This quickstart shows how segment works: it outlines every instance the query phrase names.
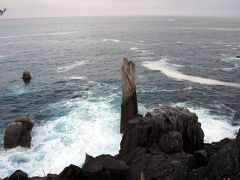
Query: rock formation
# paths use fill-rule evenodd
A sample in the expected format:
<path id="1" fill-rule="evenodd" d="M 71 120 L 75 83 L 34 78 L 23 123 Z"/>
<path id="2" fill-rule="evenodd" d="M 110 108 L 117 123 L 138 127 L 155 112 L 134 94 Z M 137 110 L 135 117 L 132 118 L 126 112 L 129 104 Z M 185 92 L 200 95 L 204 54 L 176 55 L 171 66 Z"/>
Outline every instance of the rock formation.
<path id="1" fill-rule="evenodd" d="M 137 99 L 136 90 L 136 86 L 135 82 L 136 76 L 135 64 L 131 61 L 130 61 L 126 58 L 123 59 L 123 64 L 121 69 L 122 79 L 122 93 L 121 112 L 121 117 L 120 132 L 122 133 L 125 131 L 126 127 L 128 121 L 133 119 L 137 117 L 138 115 Z"/>
<path id="2" fill-rule="evenodd" d="M 50 174 L 45 177 L 34 177 L 28 179 L 37 180 L 140 180 L 202 180 L 206 179 L 210 180 L 235 179 L 240 179 L 240 129 L 235 140 L 225 139 L 219 142 L 208 144 L 203 144 L 204 134 L 198 121 L 198 117 L 187 109 L 178 107 L 162 107 L 151 112 L 147 113 L 145 117 L 138 117 L 137 110 L 137 104 L 135 80 L 135 65 L 130 61 L 125 58 L 122 70 L 123 82 L 123 90 L 121 126 L 123 134 L 120 151 L 118 155 L 114 156 L 108 155 L 101 155 L 95 158 L 86 154 L 86 159 L 82 168 L 74 165 L 67 166 L 59 175 L 54 175 Z M 23 139 L 25 140 L 29 138 L 22 138 L 22 134 L 29 134 L 22 131 L 30 131 L 33 126 L 27 117 L 24 116 L 19 118 L 14 122 L 9 124 L 5 133 L 5 140 L 8 146 L 16 146 Z M 28 178 L 27 174 L 21 171 L 17 171 L 7 179 L 13 179 L 24 180 Z"/>
<path id="3" fill-rule="evenodd" d="M 25 69 L 23 73 L 23 74 L 22 78 L 25 83 L 26 83 L 30 82 L 31 78 L 30 70 L 26 69 Z"/>
<path id="4" fill-rule="evenodd" d="M 236 58 L 240 58 L 240 55 L 239 55 L 237 56 L 236 57 Z"/>
<path id="5" fill-rule="evenodd" d="M 31 145 L 31 131 L 33 127 L 33 124 L 28 116 L 22 115 L 24 116 L 21 116 L 17 117 L 15 121 L 8 124 L 5 130 L 4 139 L 4 148 L 13 148 L 19 146 L 26 147 L 30 147 Z"/>
<path id="6" fill-rule="evenodd" d="M 126 129 L 126 133 L 124 133 L 123 138 L 121 144 L 121 153 L 127 153 L 133 150 L 137 147 L 143 147 L 151 149 L 153 148 L 167 153 L 174 152 L 180 152 L 183 150 L 186 152 L 193 152 L 203 148 L 203 139 L 204 135 L 197 117 L 195 113 L 192 113 L 186 109 L 177 107 L 162 107 L 162 108 L 155 110 L 151 113 L 147 113 L 146 117 L 142 118 L 138 118 L 130 121 Z"/>

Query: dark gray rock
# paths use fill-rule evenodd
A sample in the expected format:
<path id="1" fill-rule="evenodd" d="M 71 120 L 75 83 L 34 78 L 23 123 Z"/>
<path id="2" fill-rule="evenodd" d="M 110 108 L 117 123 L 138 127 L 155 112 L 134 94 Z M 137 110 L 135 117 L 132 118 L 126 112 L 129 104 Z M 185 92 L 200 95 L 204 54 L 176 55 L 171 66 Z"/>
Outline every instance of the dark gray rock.
<path id="1" fill-rule="evenodd" d="M 222 139 L 222 140 L 218 142 L 214 142 L 209 144 L 210 143 L 205 143 L 204 146 L 204 148 L 208 154 L 209 158 L 210 157 L 219 151 L 219 150 L 233 142 L 233 140 L 226 138 Z"/>
<path id="2" fill-rule="evenodd" d="M 197 165 L 201 167 L 202 166 L 206 166 L 208 162 L 208 158 L 209 160 L 207 152 L 204 150 L 199 150 L 194 152 L 194 157 L 196 161 Z"/>
<path id="3" fill-rule="evenodd" d="M 188 175 L 188 178 L 186 179 L 191 180 L 203 180 L 204 178 L 204 176 L 206 169 L 205 167 L 200 167 L 202 168 L 195 169 L 191 171 Z M 206 178 L 205 178 L 206 180 L 208 179 Z"/>
<path id="4" fill-rule="evenodd" d="M 30 82 L 31 78 L 30 70 L 26 69 L 25 69 L 23 73 L 22 80 L 23 78 L 23 81 L 27 83 Z"/>
<path id="5" fill-rule="evenodd" d="M 31 139 L 32 139 L 31 135 L 31 131 L 33 127 L 33 124 L 28 116 L 18 116 L 15 121 L 8 124 L 5 130 L 4 139 L 4 148 L 13 148 L 19 146 L 26 147 L 30 147 L 31 145 Z"/>
<path id="6" fill-rule="evenodd" d="M 182 136 L 179 132 L 173 131 L 174 132 L 170 132 L 166 134 L 162 134 L 160 137 L 159 142 L 159 146 L 161 150 L 162 151 L 167 153 L 180 152 L 183 150 L 183 143 Z"/>
<path id="7" fill-rule="evenodd" d="M 177 180 L 186 179 L 189 170 L 195 167 L 194 159 L 193 156 L 185 153 L 173 154 L 170 155 L 165 153 L 154 154 L 148 153 L 147 149 L 141 148 L 137 148 L 131 152 L 124 154 L 119 155 L 119 159 L 120 159 L 126 162 L 129 167 L 129 173 L 127 177 L 127 180 L 131 180 L 140 179 L 141 176 L 144 176 L 144 180 L 161 179 L 161 180 L 168 179 L 176 179 Z"/>
<path id="8" fill-rule="evenodd" d="M 73 165 L 71 165 L 67 167 L 55 178 L 53 179 L 56 180 L 87 180 L 87 179 L 83 173 L 82 169 L 77 166 Z"/>
<path id="9" fill-rule="evenodd" d="M 236 55 L 236 58 L 240 58 L 239 54 L 237 57 Z"/>
<path id="10" fill-rule="evenodd" d="M 19 141 L 23 130 L 23 126 L 22 123 L 18 122 L 12 122 L 8 124 L 5 130 L 4 141 L 4 148 L 13 148 L 19 145 Z"/>
<path id="11" fill-rule="evenodd" d="M 136 92 L 136 86 L 135 82 L 136 76 L 135 64 L 131 61 L 130 61 L 126 58 L 123 59 L 123 64 L 121 69 L 122 79 L 122 93 L 121 112 L 121 118 L 120 131 L 121 133 L 125 132 L 125 131 L 128 121 L 138 117 L 137 97 Z"/>
<path id="12" fill-rule="evenodd" d="M 103 179 L 110 180 L 125 180 L 127 176 L 128 171 L 128 167 L 125 162 L 121 161 L 117 158 L 110 155 L 101 155 L 97 157 L 89 160 L 82 168 L 83 171 L 86 177 L 90 180 L 105 180 Z"/>
<path id="13" fill-rule="evenodd" d="M 127 153 L 133 150 L 138 147 L 143 147 L 149 149 L 154 145 L 158 144 L 160 149 L 165 147 L 163 146 L 172 146 L 171 142 L 167 143 L 165 140 L 161 140 L 164 144 L 159 144 L 160 139 L 163 134 L 167 134 L 174 131 L 180 133 L 182 137 L 183 148 L 184 152 L 188 152 L 192 153 L 197 150 L 203 149 L 203 144 L 204 134 L 201 128 L 201 124 L 198 121 L 198 119 L 195 113 L 192 113 L 188 110 L 183 108 L 175 107 L 162 107 L 159 109 L 155 110 L 152 112 L 147 114 L 145 118 L 140 118 L 129 121 L 126 131 L 123 136 L 121 143 L 121 148 L 120 153 Z M 178 148 L 180 149 L 181 141 L 179 141 L 180 135 L 177 135 Z M 170 149 L 170 147 L 166 147 Z"/>
<path id="14" fill-rule="evenodd" d="M 9 178 L 9 180 L 28 180 L 28 174 L 20 170 L 18 170 L 14 172 Z"/>

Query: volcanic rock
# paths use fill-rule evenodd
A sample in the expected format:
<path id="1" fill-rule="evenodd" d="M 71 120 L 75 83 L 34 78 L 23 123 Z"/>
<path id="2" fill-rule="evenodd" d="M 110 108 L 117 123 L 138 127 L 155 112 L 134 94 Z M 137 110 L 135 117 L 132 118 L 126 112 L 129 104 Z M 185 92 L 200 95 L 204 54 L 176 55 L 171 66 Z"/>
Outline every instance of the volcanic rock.
<path id="1" fill-rule="evenodd" d="M 18 116 L 15 121 L 8 124 L 5 130 L 4 139 L 4 148 L 13 148 L 19 146 L 26 147 L 30 147 L 31 145 L 31 131 L 33 127 L 33 124 L 28 116 Z"/>
<path id="2" fill-rule="evenodd" d="M 9 180 L 28 180 L 28 174 L 20 170 L 18 170 L 14 172 L 8 179 Z"/>
<path id="3" fill-rule="evenodd" d="M 121 161 L 117 158 L 110 155 L 101 155 L 97 157 L 92 159 L 91 159 L 86 163 L 85 164 L 82 169 L 86 177 L 90 180 L 98 180 L 102 179 L 111 180 L 125 180 L 127 176 L 128 170 L 128 166 L 124 163 L 126 162 Z"/>
<path id="4" fill-rule="evenodd" d="M 121 118 L 120 131 L 121 133 L 125 132 L 126 126 L 129 120 L 131 120 L 137 117 L 138 117 L 137 97 L 136 92 L 136 86 L 135 82 L 136 76 L 135 64 L 131 61 L 130 61 L 126 58 L 123 59 L 123 64 L 121 69 L 122 79 L 122 93 L 121 112 Z"/>
<path id="5" fill-rule="evenodd" d="M 81 169 L 82 168 L 80 168 L 77 166 L 71 164 L 71 165 L 65 168 L 54 180 L 87 180 L 87 179 L 84 175 Z"/>
<path id="6" fill-rule="evenodd" d="M 23 78 L 24 82 L 30 82 L 31 78 L 30 70 L 29 69 L 25 69 L 23 73 L 22 80 Z"/>
<path id="7" fill-rule="evenodd" d="M 198 118 L 195 113 L 192 113 L 188 110 L 183 108 L 175 107 L 162 107 L 159 109 L 157 109 L 152 112 L 147 114 L 145 118 L 138 118 L 130 121 L 127 126 L 126 131 L 123 136 L 121 143 L 121 148 L 120 153 L 127 153 L 133 150 L 138 147 L 143 147 L 149 149 L 157 145 L 161 151 L 169 152 L 174 152 L 181 151 L 181 144 L 183 144 L 183 148 L 184 152 L 188 152 L 192 153 L 197 150 L 203 149 L 203 142 L 204 134 L 201 128 L 201 124 L 198 122 Z M 171 143 L 170 139 L 173 141 Z"/>

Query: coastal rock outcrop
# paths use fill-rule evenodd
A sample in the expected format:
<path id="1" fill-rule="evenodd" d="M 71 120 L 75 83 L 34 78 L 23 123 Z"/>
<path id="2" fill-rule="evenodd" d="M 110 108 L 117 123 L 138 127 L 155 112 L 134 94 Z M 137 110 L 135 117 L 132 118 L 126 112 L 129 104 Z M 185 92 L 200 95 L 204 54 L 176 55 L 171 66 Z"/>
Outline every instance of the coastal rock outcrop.
<path id="1" fill-rule="evenodd" d="M 121 161 L 117 158 L 110 155 L 101 155 L 99 156 L 91 159 L 86 162 L 82 169 L 86 177 L 90 180 L 99 180 L 103 179 L 112 180 L 125 180 L 127 177 L 128 170 L 128 166 L 124 163 L 126 162 Z"/>
<path id="2" fill-rule="evenodd" d="M 28 116 L 23 115 L 16 118 L 17 119 L 13 122 L 10 122 L 7 126 L 5 130 L 4 139 L 4 148 L 13 148 L 19 146 L 26 147 L 30 147 L 31 145 L 31 131 L 33 127 L 33 124 Z"/>
<path id="3" fill-rule="evenodd" d="M 128 122 L 127 129 L 123 136 L 121 143 L 121 148 L 120 153 L 127 153 L 133 150 L 138 147 L 143 147 L 149 149 L 157 149 L 160 151 L 168 153 L 173 152 L 179 152 L 183 151 L 192 153 L 197 150 L 203 149 L 204 134 L 201 128 L 201 124 L 198 122 L 198 118 L 195 113 L 192 113 L 188 110 L 183 108 L 177 107 L 162 107 L 159 109 L 157 109 L 152 112 L 147 113 L 146 117 L 134 119 Z"/>
<path id="4" fill-rule="evenodd" d="M 122 93 L 121 112 L 121 117 L 120 132 L 123 133 L 125 132 L 128 121 L 138 117 L 137 94 L 136 96 L 136 82 L 135 84 L 136 75 L 135 64 L 131 61 L 130 61 L 126 58 L 123 59 L 123 64 L 121 69 L 122 79 Z"/>
<path id="5" fill-rule="evenodd" d="M 28 180 L 28 174 L 20 170 L 15 171 L 9 178 L 6 179 L 9 180 Z"/>
<path id="6" fill-rule="evenodd" d="M 23 78 L 23 81 L 27 83 L 30 82 L 31 78 L 30 70 L 29 69 L 25 69 L 23 73 L 22 80 Z"/>
<path id="7" fill-rule="evenodd" d="M 194 160 L 193 155 L 192 155 L 185 153 L 177 153 L 167 154 L 162 152 L 154 153 L 153 153 L 149 151 L 144 148 L 136 148 L 136 149 L 126 154 L 121 154 L 120 153 L 119 158 L 126 162 L 129 167 L 129 173 L 126 179 L 127 180 L 135 180 L 140 179 L 141 176 L 143 176 L 144 180 L 161 179 L 177 179 L 182 180 L 186 179 L 188 172 L 195 167 L 195 164 Z"/>

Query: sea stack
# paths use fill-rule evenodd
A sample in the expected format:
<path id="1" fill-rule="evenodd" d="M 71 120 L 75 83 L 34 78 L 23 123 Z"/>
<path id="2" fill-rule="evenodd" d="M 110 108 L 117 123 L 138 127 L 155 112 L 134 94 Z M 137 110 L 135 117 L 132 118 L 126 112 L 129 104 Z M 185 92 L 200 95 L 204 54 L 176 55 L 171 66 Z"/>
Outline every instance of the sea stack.
<path id="1" fill-rule="evenodd" d="M 26 83 L 30 82 L 31 78 L 30 70 L 29 69 L 25 69 L 23 73 L 23 74 L 22 78 L 25 83 Z"/>
<path id="2" fill-rule="evenodd" d="M 121 117 L 120 132 L 123 133 L 125 132 L 128 121 L 129 121 L 137 117 L 138 117 L 137 97 L 136 92 L 136 85 L 135 81 L 136 77 L 136 73 L 135 64 L 131 61 L 126 58 L 123 59 L 123 64 L 121 69 L 122 79 L 122 93 L 121 112 Z"/>
<path id="3" fill-rule="evenodd" d="M 31 135 L 31 131 L 33 127 L 33 124 L 30 119 L 29 116 L 23 115 L 18 117 L 17 117 L 15 121 L 8 124 L 5 130 L 4 139 L 4 148 L 14 148 L 18 146 L 26 147 L 30 148 L 31 144 L 31 139 L 32 139 Z"/>

